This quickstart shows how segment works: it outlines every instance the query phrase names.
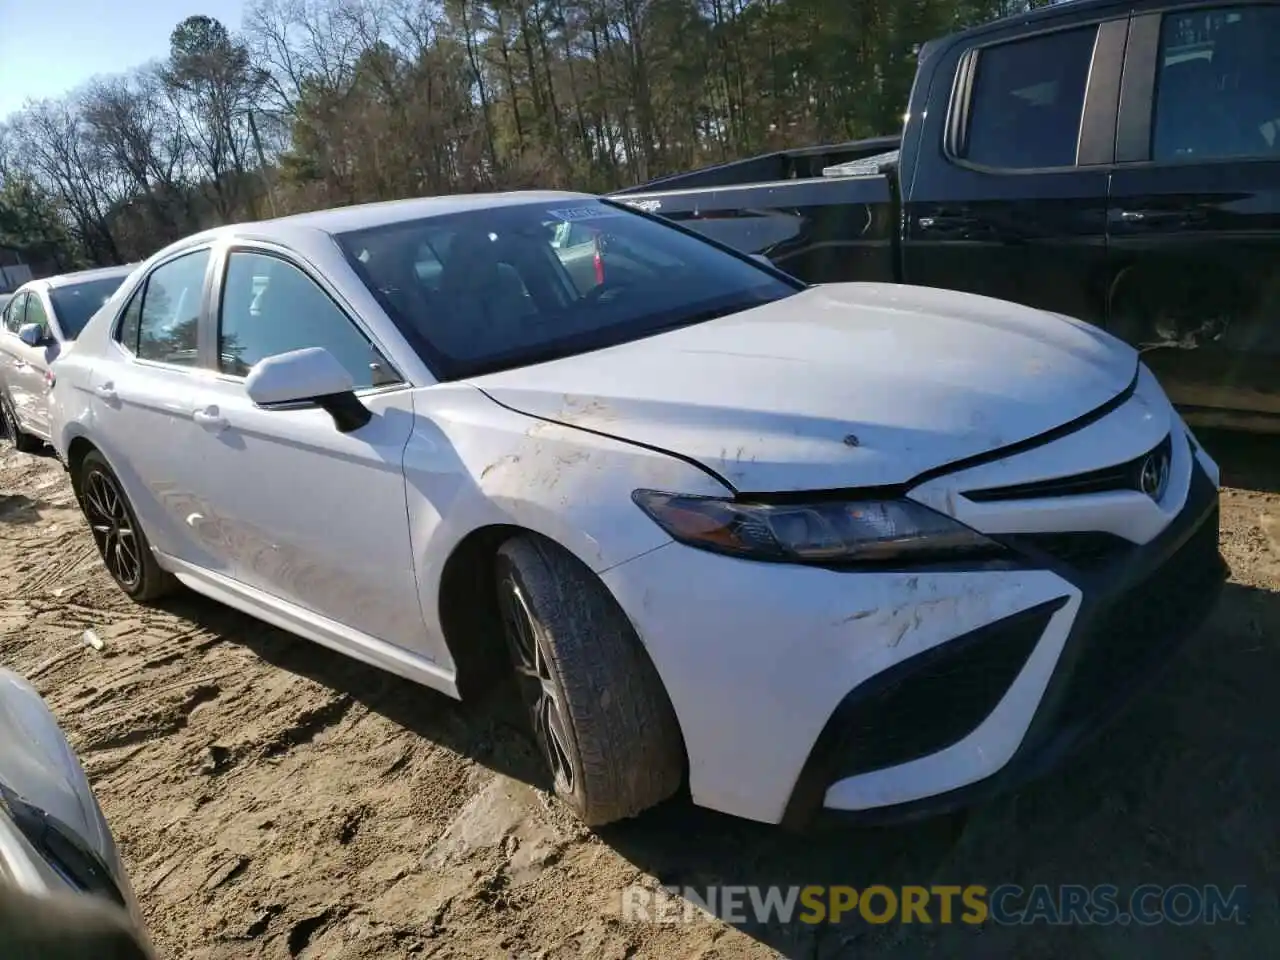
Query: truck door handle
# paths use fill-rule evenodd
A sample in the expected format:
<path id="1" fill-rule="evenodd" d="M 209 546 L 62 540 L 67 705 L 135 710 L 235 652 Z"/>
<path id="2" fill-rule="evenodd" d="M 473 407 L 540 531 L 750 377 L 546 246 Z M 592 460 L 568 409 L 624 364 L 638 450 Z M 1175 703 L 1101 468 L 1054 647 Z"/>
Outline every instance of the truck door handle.
<path id="1" fill-rule="evenodd" d="M 221 416 L 216 406 L 209 406 L 205 408 L 194 410 L 192 415 L 194 422 L 211 432 L 217 433 L 227 428 L 228 422 L 226 418 Z"/>
<path id="2" fill-rule="evenodd" d="M 114 387 L 113 383 L 108 382 L 94 387 L 94 392 L 96 396 L 105 401 L 114 402 L 118 400 L 118 395 Z"/>
<path id="3" fill-rule="evenodd" d="M 1203 222 L 1208 218 L 1205 211 L 1198 209 L 1185 209 L 1183 210 L 1121 210 L 1118 217 L 1122 223 L 1159 225 L 1180 224 L 1187 224 Z"/>
<path id="4" fill-rule="evenodd" d="M 917 224 L 921 230 L 927 231 L 934 230 L 953 230 L 974 227 L 979 222 L 973 217 L 956 213 L 947 213 L 943 212 L 930 216 L 922 216 L 917 219 Z"/>

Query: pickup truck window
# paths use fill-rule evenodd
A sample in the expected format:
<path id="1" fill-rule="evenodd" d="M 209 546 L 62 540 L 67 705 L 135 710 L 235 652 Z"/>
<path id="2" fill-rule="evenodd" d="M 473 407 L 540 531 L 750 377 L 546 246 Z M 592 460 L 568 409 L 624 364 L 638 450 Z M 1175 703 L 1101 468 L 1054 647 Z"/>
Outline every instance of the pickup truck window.
<path id="1" fill-rule="evenodd" d="M 962 158 L 976 165 L 1006 169 L 1035 169 L 1074 166 L 1080 123 L 1097 30 L 1096 24 L 993 45 L 980 50 L 969 101 L 970 118 Z"/>
<path id="2" fill-rule="evenodd" d="M 1280 40 L 1280 6 L 1243 6 L 1232 8 L 1217 7 L 1167 14 L 1162 21 L 1151 158 L 1155 161 L 1190 161 L 1252 156 L 1280 157 L 1280 58 L 1276 54 Z"/>

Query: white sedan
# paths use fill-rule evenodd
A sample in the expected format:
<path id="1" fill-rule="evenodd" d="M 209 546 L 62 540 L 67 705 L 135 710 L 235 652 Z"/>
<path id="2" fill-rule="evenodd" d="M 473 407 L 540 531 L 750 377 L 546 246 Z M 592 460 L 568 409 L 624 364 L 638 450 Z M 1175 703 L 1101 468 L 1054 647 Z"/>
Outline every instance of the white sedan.
<path id="1" fill-rule="evenodd" d="M 1218 550 L 1218 472 L 1131 348 L 1085 323 L 989 299 L 930 289 L 864 283 L 812 287 L 655 217 L 582 194 L 516 193 L 358 206 L 206 231 L 159 252 L 128 280 L 56 367 L 54 438 L 111 576 L 135 600 L 152 600 L 176 581 L 292 632 L 456 697 L 503 673 L 515 675 L 557 793 L 590 825 L 633 815 L 687 786 L 695 803 L 761 821 L 803 824 L 825 809 L 869 818 L 910 816 L 963 804 L 1036 773 L 1108 717 L 1208 611 L 1226 572 Z M 562 224 L 588 230 L 586 268 L 566 267 Z"/>
<path id="2" fill-rule="evenodd" d="M 51 365 L 73 342 L 88 320 L 111 296 L 137 264 L 130 264 L 64 274 L 28 282 L 15 292 L 0 312 L 0 426 L 11 444 L 21 452 L 36 452 L 50 437 L 47 401 L 52 382 Z"/>

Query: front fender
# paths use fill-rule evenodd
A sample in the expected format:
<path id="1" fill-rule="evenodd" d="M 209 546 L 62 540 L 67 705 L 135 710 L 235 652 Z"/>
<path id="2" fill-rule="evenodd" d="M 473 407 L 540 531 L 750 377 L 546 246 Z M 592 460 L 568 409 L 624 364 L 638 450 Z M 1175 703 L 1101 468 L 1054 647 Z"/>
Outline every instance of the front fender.
<path id="1" fill-rule="evenodd" d="M 670 542 L 670 537 L 630 500 L 633 489 L 650 488 L 721 497 L 732 492 L 705 472 L 673 456 L 575 428 L 530 417 L 501 407 L 473 388 L 449 385 L 421 390 L 415 397 L 415 428 L 405 450 L 406 491 L 411 540 L 428 628 L 440 632 L 440 580 L 447 559 L 468 534 L 485 526 L 508 525 L 534 531 L 558 543 L 598 574 Z"/>

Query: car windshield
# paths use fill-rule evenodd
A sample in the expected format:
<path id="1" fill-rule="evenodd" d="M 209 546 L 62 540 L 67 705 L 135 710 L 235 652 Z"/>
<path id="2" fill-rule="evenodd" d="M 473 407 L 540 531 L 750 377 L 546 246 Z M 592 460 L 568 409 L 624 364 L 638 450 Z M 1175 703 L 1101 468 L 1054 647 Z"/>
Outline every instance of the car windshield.
<path id="1" fill-rule="evenodd" d="M 669 329 L 708 320 L 790 296 L 803 286 L 658 220 L 601 201 L 567 199 L 561 202 L 504 206 L 376 227 L 336 236 L 357 273 L 404 332 L 412 338 L 442 381 L 535 363 L 627 342 Z"/>
<path id="2" fill-rule="evenodd" d="M 75 339 L 93 314 L 112 296 L 126 277 L 119 276 L 54 287 L 49 292 L 49 297 L 64 337 L 69 340 Z"/>

